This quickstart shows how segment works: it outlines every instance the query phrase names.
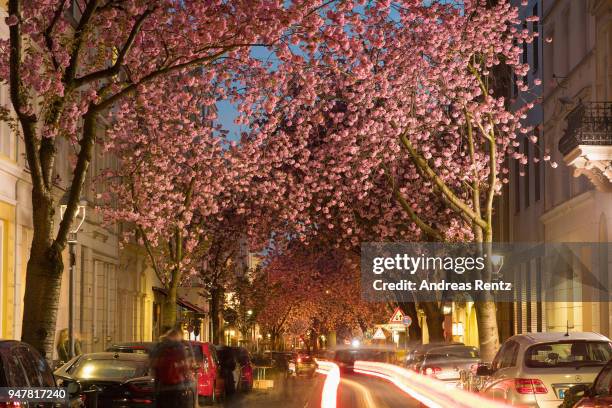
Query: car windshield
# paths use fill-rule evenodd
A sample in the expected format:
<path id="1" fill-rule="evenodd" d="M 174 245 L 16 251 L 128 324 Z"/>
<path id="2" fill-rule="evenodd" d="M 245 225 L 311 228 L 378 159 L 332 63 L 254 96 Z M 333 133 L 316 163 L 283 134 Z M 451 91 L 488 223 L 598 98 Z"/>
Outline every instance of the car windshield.
<path id="1" fill-rule="evenodd" d="M 123 380 L 135 377 L 145 376 L 148 372 L 148 362 L 144 360 L 127 360 L 112 358 L 114 359 L 94 359 L 87 358 L 79 360 L 71 369 L 70 374 L 74 377 L 81 380 L 93 379 L 114 381 L 119 380 Z"/>
<path id="2" fill-rule="evenodd" d="M 612 347 L 609 342 L 597 341 L 567 341 L 563 342 L 538 344 L 530 347 L 527 351 L 525 357 L 525 363 L 527 367 L 538 368 L 547 368 L 569 366 L 594 365 L 605 365 L 612 357 Z"/>
<path id="3" fill-rule="evenodd" d="M 479 353 L 477 349 L 469 347 L 446 347 L 442 348 L 434 349 L 427 353 L 427 359 L 449 359 L 447 358 L 456 359 L 475 359 L 479 358 Z"/>

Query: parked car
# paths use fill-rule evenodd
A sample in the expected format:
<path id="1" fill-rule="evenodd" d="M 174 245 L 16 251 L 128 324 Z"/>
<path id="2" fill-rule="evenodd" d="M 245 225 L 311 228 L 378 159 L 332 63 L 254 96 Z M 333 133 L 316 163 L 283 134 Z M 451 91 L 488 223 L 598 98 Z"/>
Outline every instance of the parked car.
<path id="1" fill-rule="evenodd" d="M 25 387 L 54 387 L 58 386 L 51 370 L 45 359 L 32 347 L 26 343 L 13 340 L 0 340 L 0 387 L 22 388 Z M 37 407 L 46 408 L 56 407 L 57 405 L 51 402 L 44 402 L 36 405 Z M 24 405 L 15 403 L 0 403 L 0 407 L 18 407 Z M 81 403 L 77 395 L 73 396 L 77 398 L 71 398 L 71 406 L 77 406 Z M 78 388 L 70 387 L 68 391 L 76 394 Z"/>
<path id="2" fill-rule="evenodd" d="M 196 363 L 197 379 L 198 382 L 197 387 L 198 399 L 200 404 L 213 403 L 223 398 L 225 394 L 225 387 L 224 382 L 215 348 L 209 343 L 193 341 L 186 341 L 185 343 L 188 348 L 188 353 L 193 356 Z M 157 344 L 156 342 L 131 342 L 111 345 L 106 351 L 112 352 L 131 353 L 150 354 Z"/>
<path id="3" fill-rule="evenodd" d="M 563 403 L 560 407 L 565 408 L 584 408 L 607 407 L 612 406 L 612 359 L 600 372 L 591 386 L 583 384 L 576 385 L 572 387 L 565 393 L 565 397 Z"/>
<path id="4" fill-rule="evenodd" d="M 196 363 L 197 376 L 198 380 L 197 388 L 198 398 L 201 405 L 207 403 L 214 403 L 225 396 L 225 382 L 222 374 L 219 360 L 216 349 L 211 343 L 204 342 L 190 341 L 188 343 L 191 347 Z"/>
<path id="5" fill-rule="evenodd" d="M 145 354 L 150 354 L 156 345 L 156 342 L 128 342 L 126 343 L 120 343 L 114 344 L 107 348 L 106 351 L 109 352 L 136 353 Z"/>
<path id="6" fill-rule="evenodd" d="M 462 345 L 448 345 L 431 348 L 424 354 L 423 359 L 420 363 L 419 372 L 445 382 L 449 386 L 456 386 L 460 378 L 460 374 L 462 370 L 470 370 L 475 373 L 481 361 L 478 349 L 474 347 Z"/>
<path id="7" fill-rule="evenodd" d="M 572 387 L 579 384 L 589 386 L 600 371 L 612 357 L 612 342 L 606 337 L 596 333 L 579 332 L 571 333 L 532 333 L 513 336 L 504 342 L 490 366 L 480 366 L 477 370 L 477 375 L 486 377 L 480 392 L 494 399 L 502 400 L 509 404 L 545 408 L 557 408 L 562 402 L 567 391 Z"/>
<path id="8" fill-rule="evenodd" d="M 223 346 L 215 346 L 219 360 L 221 369 L 221 377 L 223 378 L 225 387 L 225 392 L 228 396 L 234 394 L 240 384 L 240 365 L 234 352 L 231 347 Z"/>
<path id="9" fill-rule="evenodd" d="M 253 389 L 253 382 L 254 378 L 253 367 L 248 351 L 248 350 L 243 347 L 231 347 L 231 349 L 239 366 L 240 371 L 239 380 L 237 388 L 239 391 L 248 392 Z"/>
<path id="10" fill-rule="evenodd" d="M 100 352 L 85 354 L 75 357 L 65 364 L 54 373 L 59 386 L 78 384 L 79 392 L 85 406 L 91 403 L 90 399 L 96 398 L 98 408 L 149 408 L 154 407 L 154 380 L 149 371 L 149 359 L 147 355 L 135 353 Z"/>
<path id="11" fill-rule="evenodd" d="M 404 364 L 407 368 L 417 372 L 419 372 L 423 361 L 428 351 L 434 349 L 438 347 L 455 346 L 463 346 L 463 343 L 455 342 L 451 343 L 439 342 L 432 342 L 434 343 L 420 344 L 413 348 L 406 356 L 404 360 Z"/>
<path id="12" fill-rule="evenodd" d="M 315 360 L 310 354 L 304 353 L 293 353 L 290 358 L 288 364 L 288 370 L 287 372 L 289 376 L 296 376 L 305 375 L 311 378 L 316 374 L 317 364 Z"/>

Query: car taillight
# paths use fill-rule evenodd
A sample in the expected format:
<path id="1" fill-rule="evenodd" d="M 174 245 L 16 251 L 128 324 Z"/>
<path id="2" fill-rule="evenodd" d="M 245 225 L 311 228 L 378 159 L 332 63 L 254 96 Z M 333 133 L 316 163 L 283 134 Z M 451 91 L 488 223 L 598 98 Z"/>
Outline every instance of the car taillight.
<path id="1" fill-rule="evenodd" d="M 0 408 L 17 408 L 22 407 L 22 406 L 20 402 L 16 402 L 11 401 L 7 402 L 0 402 Z"/>
<path id="2" fill-rule="evenodd" d="M 144 393 L 153 392 L 153 386 L 151 382 L 133 382 L 135 383 L 130 383 L 129 386 L 130 390 L 141 393 Z"/>
<path id="3" fill-rule="evenodd" d="M 424 374 L 429 376 L 430 375 L 434 375 L 434 376 L 440 373 L 443 370 L 439 367 L 428 367 L 424 370 Z"/>
<path id="4" fill-rule="evenodd" d="M 514 380 L 514 385 L 517 393 L 522 394 L 544 394 L 548 393 L 547 388 L 541 380 L 537 379 L 526 379 L 518 378 Z"/>

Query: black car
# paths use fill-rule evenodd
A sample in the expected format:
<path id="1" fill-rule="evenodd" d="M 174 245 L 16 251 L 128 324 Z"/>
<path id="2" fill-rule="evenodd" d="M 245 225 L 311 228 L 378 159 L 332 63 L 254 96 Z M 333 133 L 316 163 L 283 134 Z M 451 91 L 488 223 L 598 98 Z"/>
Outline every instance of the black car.
<path id="1" fill-rule="evenodd" d="M 32 347 L 26 343 L 12 340 L 0 340 L 0 387 L 22 388 L 25 387 L 56 387 L 57 385 L 52 372 L 45 359 Z M 48 402 L 46 403 L 39 403 L 36 407 L 58 407 L 55 403 Z M 4 406 L 1 402 L 0 406 Z"/>
<path id="2" fill-rule="evenodd" d="M 58 384 L 63 387 L 71 383 L 77 383 L 80 387 L 81 396 L 86 406 L 91 404 L 90 399 L 96 399 L 98 408 L 149 408 L 154 406 L 154 379 L 149 374 L 149 358 L 147 354 L 129 353 L 103 352 L 85 354 L 75 357 L 55 372 Z"/>
<path id="3" fill-rule="evenodd" d="M 154 342 L 127 342 L 125 343 L 120 343 L 114 344 L 107 348 L 106 351 L 109 352 L 134 353 L 139 354 L 145 354 L 150 355 L 153 350 L 158 343 Z"/>

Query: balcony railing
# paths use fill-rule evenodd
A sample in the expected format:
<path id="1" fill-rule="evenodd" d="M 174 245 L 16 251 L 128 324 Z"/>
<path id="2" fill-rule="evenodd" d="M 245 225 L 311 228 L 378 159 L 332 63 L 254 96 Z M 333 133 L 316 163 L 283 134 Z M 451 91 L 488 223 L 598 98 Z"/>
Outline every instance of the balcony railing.
<path id="1" fill-rule="evenodd" d="M 596 146 L 601 145 L 612 146 L 612 102 L 582 102 L 567 116 L 567 128 L 564 135 L 559 142 L 559 151 L 564 155 L 568 154 L 577 147 L 581 145 L 585 145 Z"/>

